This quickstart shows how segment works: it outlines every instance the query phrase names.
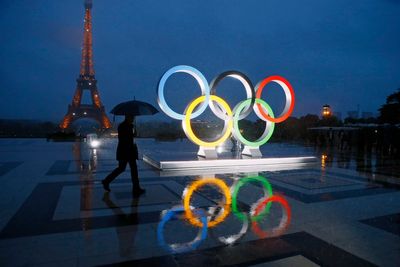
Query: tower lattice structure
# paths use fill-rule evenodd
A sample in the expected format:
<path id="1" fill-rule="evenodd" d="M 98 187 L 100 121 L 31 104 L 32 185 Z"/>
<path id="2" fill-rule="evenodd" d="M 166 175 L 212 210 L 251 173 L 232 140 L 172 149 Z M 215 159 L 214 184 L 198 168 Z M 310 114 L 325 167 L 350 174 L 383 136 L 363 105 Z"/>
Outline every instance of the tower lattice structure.
<path id="1" fill-rule="evenodd" d="M 82 56 L 80 68 L 80 73 L 77 79 L 77 86 L 73 98 L 72 103 L 68 106 L 68 110 L 59 126 L 64 130 L 70 127 L 71 124 L 75 121 L 82 118 L 90 118 L 99 122 L 102 128 L 107 129 L 112 127 L 111 123 L 105 112 L 105 108 L 102 104 L 97 87 L 97 80 L 95 79 L 95 75 L 93 59 L 92 36 L 92 20 L 91 16 L 92 2 L 91 0 L 85 0 L 84 7 L 85 5 L 84 30 L 82 52 Z M 81 102 L 84 89 L 90 92 L 92 103 L 90 104 L 84 104 Z"/>

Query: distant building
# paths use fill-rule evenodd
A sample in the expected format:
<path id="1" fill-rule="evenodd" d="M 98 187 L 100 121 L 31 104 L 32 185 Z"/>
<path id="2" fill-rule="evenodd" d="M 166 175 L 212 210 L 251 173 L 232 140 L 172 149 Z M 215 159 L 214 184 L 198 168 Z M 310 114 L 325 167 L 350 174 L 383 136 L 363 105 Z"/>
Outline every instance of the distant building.
<path id="1" fill-rule="evenodd" d="M 374 116 L 375 115 L 371 112 L 362 112 L 362 118 L 364 119 L 373 118 Z"/>
<path id="2" fill-rule="evenodd" d="M 332 116 L 332 111 L 330 105 L 327 105 L 327 104 L 323 106 L 322 112 L 322 116 L 323 118 L 327 118 Z"/>
<path id="3" fill-rule="evenodd" d="M 334 112 L 333 114 L 337 119 L 342 120 L 342 113 L 340 112 Z"/>
<path id="4" fill-rule="evenodd" d="M 359 118 L 359 112 L 358 110 L 356 111 L 348 111 L 348 118 L 357 119 Z"/>

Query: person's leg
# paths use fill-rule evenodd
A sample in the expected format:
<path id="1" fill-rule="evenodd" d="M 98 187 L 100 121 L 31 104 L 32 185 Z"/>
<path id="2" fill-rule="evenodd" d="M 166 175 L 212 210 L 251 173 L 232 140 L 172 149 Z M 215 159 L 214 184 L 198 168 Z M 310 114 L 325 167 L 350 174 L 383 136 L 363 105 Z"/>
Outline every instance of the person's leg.
<path id="1" fill-rule="evenodd" d="M 135 159 L 130 159 L 129 162 L 131 174 L 132 183 L 134 187 L 139 187 L 139 184 L 138 173 L 136 161 Z"/>
<path id="2" fill-rule="evenodd" d="M 125 171 L 127 163 L 129 162 L 125 161 L 119 161 L 119 166 L 110 173 L 103 181 L 104 184 L 109 184 L 119 175 L 123 172 Z"/>
<path id="3" fill-rule="evenodd" d="M 133 187 L 133 191 L 140 194 L 145 192 L 145 190 L 140 187 L 138 175 L 137 164 L 135 159 L 131 159 L 130 161 L 129 159 L 129 163 L 131 171 L 131 176 Z"/>

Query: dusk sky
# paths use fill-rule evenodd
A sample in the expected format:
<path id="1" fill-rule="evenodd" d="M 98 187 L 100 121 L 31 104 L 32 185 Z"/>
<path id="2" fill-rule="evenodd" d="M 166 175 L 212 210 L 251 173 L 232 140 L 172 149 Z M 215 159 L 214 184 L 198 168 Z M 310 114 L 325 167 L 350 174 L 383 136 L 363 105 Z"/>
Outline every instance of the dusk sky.
<path id="1" fill-rule="evenodd" d="M 272 75 L 280 75 L 291 81 L 296 93 L 296 103 L 294 116 L 319 113 L 323 104 L 329 104 L 345 117 L 348 110 L 356 110 L 359 103 L 360 110 L 374 112 L 385 102 L 386 97 L 400 87 L 400 0 L 336 0 L 332 1 L 314 0 L 201 0 L 113 0 L 94 0 L 92 12 L 93 20 L 93 34 L 94 64 L 100 95 L 107 111 L 120 102 L 136 98 L 156 105 L 156 91 L 158 80 L 168 68 L 181 64 L 190 65 L 199 69 L 209 81 L 223 71 L 236 70 L 246 73 L 255 84 L 263 78 Z M 82 0 L 55 1 L 51 0 L 1 0 L 0 5 L 0 118 L 36 119 L 60 121 L 65 113 L 74 93 L 80 65 L 84 9 Z M 182 74 L 171 80 L 167 89 L 167 98 L 177 110 L 183 111 L 190 99 L 199 95 L 199 91 L 191 80 Z M 233 105 L 245 96 L 244 90 L 227 82 L 217 91 Z M 270 91 L 264 93 L 262 98 L 279 108 L 278 102 L 283 102 L 283 94 L 271 87 Z M 167 118 L 158 114 L 155 118 Z"/>

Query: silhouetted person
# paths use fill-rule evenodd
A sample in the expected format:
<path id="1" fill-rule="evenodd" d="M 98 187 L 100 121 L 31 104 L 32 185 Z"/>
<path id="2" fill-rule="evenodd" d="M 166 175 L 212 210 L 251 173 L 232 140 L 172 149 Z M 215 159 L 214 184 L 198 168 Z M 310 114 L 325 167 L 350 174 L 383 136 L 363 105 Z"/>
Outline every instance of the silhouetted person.
<path id="1" fill-rule="evenodd" d="M 133 132 L 133 116 L 129 115 L 125 115 L 125 119 L 118 127 L 118 144 L 117 149 L 116 158 L 119 162 L 119 166 L 110 173 L 102 182 L 103 186 L 106 191 L 111 191 L 109 186 L 112 181 L 120 174 L 125 171 L 127 165 L 129 162 L 131 173 L 131 177 L 133 186 L 132 190 L 133 194 L 140 195 L 146 191 L 140 187 L 139 183 L 137 166 L 136 161 L 138 158 L 138 150 L 136 145 L 134 142 L 134 138 L 137 134 Z"/>

